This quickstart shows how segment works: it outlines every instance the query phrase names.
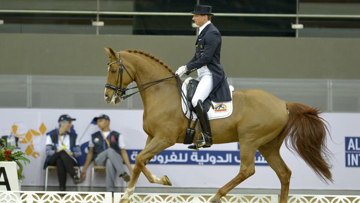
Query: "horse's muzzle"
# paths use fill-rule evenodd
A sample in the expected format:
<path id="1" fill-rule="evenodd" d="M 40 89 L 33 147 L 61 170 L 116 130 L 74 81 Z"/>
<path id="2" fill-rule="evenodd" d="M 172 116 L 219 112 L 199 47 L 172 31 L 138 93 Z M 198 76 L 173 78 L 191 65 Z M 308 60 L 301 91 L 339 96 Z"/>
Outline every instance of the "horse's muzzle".
<path id="1" fill-rule="evenodd" d="M 109 104 L 110 103 L 115 105 L 116 104 L 120 102 L 121 101 L 121 97 L 120 99 L 119 95 L 112 91 L 105 88 L 104 97 L 105 101 Z"/>
<path id="2" fill-rule="evenodd" d="M 121 101 L 121 98 L 119 97 L 115 94 L 113 94 L 111 98 L 112 99 L 106 99 L 107 104 L 108 103 L 112 103 L 111 104 L 115 105 Z"/>
<path id="3" fill-rule="evenodd" d="M 106 94 L 104 96 L 105 101 L 108 103 L 109 103 L 111 102 L 111 98 L 113 98 L 108 96 L 110 95 Z"/>

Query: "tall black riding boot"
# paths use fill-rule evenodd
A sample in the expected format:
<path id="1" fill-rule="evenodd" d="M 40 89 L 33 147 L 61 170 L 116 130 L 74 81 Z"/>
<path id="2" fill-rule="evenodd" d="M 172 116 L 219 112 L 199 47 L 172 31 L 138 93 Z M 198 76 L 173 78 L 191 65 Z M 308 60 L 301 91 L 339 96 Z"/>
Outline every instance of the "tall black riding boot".
<path id="1" fill-rule="evenodd" d="M 199 146 L 200 147 L 205 147 L 203 148 L 209 147 L 212 145 L 212 141 L 211 130 L 208 115 L 206 111 L 205 110 L 203 103 L 199 100 L 196 107 L 195 108 L 198 119 L 199 119 L 202 132 L 203 136 L 203 139 L 200 139 L 195 141 Z"/>

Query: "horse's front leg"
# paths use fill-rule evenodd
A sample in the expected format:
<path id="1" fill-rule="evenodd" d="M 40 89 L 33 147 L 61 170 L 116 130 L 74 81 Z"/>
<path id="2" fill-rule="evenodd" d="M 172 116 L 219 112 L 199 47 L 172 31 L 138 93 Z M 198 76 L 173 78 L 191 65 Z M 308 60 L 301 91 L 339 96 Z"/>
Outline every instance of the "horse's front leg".
<path id="1" fill-rule="evenodd" d="M 135 161 L 135 165 L 133 173 L 133 176 L 125 192 L 120 201 L 120 203 L 125 203 L 129 202 L 129 196 L 133 194 L 135 187 L 135 185 L 140 174 L 141 171 L 149 181 L 151 183 L 155 183 L 163 185 L 167 185 L 171 186 L 171 181 L 166 177 L 168 176 L 164 175 L 160 178 L 159 178 L 154 175 L 145 167 L 148 162 L 157 154 L 167 148 L 175 144 L 175 142 L 168 142 L 168 140 L 154 138 L 147 142 L 147 143 L 144 149 L 136 157 Z"/>
<path id="2" fill-rule="evenodd" d="M 138 154 L 135 160 L 135 162 L 136 166 L 141 170 L 150 183 L 155 183 L 164 185 L 168 185 L 172 186 L 170 180 L 165 176 L 161 176 L 163 177 L 159 178 L 152 174 L 146 167 L 146 165 L 154 156 L 162 151 L 167 148 L 175 144 L 175 142 L 169 142 L 168 140 L 164 140 L 164 138 L 156 139 L 158 138 L 153 138 L 150 142 L 139 155 Z"/>
<path id="3" fill-rule="evenodd" d="M 136 184 L 141 172 L 141 170 L 135 165 L 133 170 L 133 174 L 125 192 L 120 201 L 120 203 L 125 203 L 129 202 L 129 198 L 134 192 Z M 150 137 L 148 137 L 146 141 L 145 147 L 151 142 L 152 138 Z"/>
<path id="4" fill-rule="evenodd" d="M 134 193 L 135 187 L 135 186 L 140 175 L 141 170 L 135 165 L 133 170 L 133 174 L 130 181 L 124 194 L 121 198 L 119 203 L 126 203 L 130 202 L 129 199 L 130 196 Z"/>

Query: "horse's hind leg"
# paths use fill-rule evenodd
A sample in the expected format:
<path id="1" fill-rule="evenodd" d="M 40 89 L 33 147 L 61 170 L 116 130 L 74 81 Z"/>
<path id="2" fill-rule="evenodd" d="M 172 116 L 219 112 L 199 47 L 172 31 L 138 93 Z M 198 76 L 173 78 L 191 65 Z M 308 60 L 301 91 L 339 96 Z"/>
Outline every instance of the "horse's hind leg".
<path id="1" fill-rule="evenodd" d="M 153 157 L 155 155 L 167 148 L 171 146 L 175 143 L 170 142 L 166 142 L 166 140 L 154 138 L 151 141 L 147 142 L 147 143 L 144 149 L 136 157 L 135 162 L 134 173 L 133 177 L 130 182 L 128 187 L 120 201 L 120 203 L 127 202 L 129 202 L 128 199 L 131 194 L 133 194 L 135 187 L 136 182 L 139 176 L 140 172 L 143 172 L 146 178 L 152 183 L 156 183 L 164 185 L 171 185 L 171 183 L 167 176 L 163 176 L 159 178 L 152 174 L 145 166 Z"/>
<path id="2" fill-rule="evenodd" d="M 291 175 L 291 171 L 287 166 L 283 160 L 281 156 L 279 151 L 281 146 L 273 142 L 277 142 L 281 141 L 279 139 L 275 139 L 269 143 L 259 148 L 260 153 L 263 155 L 267 162 L 270 166 L 276 173 L 281 183 L 281 188 L 280 203 L 286 203 L 288 198 L 290 179 Z"/>
<path id="3" fill-rule="evenodd" d="M 240 144 L 240 151 L 241 149 L 240 157 L 241 161 L 240 170 L 237 176 L 220 189 L 219 190 L 218 192 L 211 201 L 212 202 L 220 202 L 220 198 L 224 196 L 230 191 L 242 182 L 255 173 L 255 159 L 254 159 L 256 151 L 256 148 L 252 146 L 252 143 L 244 142 Z"/>

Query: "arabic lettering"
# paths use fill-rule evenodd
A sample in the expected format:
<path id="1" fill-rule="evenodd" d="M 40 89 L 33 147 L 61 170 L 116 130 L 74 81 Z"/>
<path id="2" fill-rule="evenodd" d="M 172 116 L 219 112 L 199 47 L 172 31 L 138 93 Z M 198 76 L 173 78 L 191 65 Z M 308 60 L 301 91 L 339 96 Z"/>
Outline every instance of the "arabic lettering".
<path id="1" fill-rule="evenodd" d="M 209 165 L 238 165 L 241 163 L 239 151 L 197 151 L 197 152 L 185 150 L 166 150 L 154 156 L 149 162 L 151 164 L 176 164 Z M 256 165 L 268 165 L 264 157 L 258 152 L 257 152 L 255 157 L 254 157 Z M 141 150 L 128 150 L 130 155 L 130 162 L 135 164 L 135 157 L 139 154 Z"/>

